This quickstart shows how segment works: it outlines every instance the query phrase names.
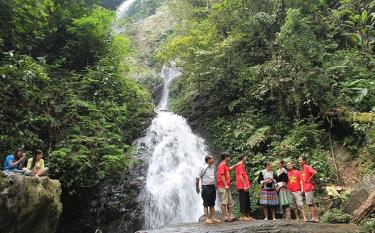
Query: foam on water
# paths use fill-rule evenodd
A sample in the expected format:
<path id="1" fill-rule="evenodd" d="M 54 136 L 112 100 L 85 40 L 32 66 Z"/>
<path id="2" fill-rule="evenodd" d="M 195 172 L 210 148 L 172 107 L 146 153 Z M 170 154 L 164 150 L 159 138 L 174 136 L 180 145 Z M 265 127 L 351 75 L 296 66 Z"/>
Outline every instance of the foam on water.
<path id="1" fill-rule="evenodd" d="M 203 139 L 193 134 L 191 129 L 184 118 L 175 114 L 167 111 L 168 107 L 169 82 L 181 74 L 179 72 L 164 65 L 161 74 L 164 81 L 163 95 L 159 105 L 156 109 L 158 113 L 148 130 L 143 142 L 149 153 L 144 155 L 149 157 L 149 167 L 147 173 L 146 186 L 143 195 L 145 227 L 152 228 L 171 223 L 194 222 L 198 220 L 202 213 L 202 200 L 195 190 L 195 180 L 199 167 L 203 165 L 204 157 L 208 154 Z"/>

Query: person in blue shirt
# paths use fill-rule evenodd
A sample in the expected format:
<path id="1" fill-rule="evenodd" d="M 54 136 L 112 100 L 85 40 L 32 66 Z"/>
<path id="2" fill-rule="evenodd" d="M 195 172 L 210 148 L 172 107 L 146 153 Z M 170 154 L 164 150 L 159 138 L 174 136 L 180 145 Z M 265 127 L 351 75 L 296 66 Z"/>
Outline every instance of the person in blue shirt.
<path id="1" fill-rule="evenodd" d="M 4 171 L 20 172 L 23 173 L 23 163 L 24 163 L 26 158 L 25 158 L 23 149 L 22 148 L 18 148 L 13 152 L 15 153 L 6 156 L 4 164 Z"/>

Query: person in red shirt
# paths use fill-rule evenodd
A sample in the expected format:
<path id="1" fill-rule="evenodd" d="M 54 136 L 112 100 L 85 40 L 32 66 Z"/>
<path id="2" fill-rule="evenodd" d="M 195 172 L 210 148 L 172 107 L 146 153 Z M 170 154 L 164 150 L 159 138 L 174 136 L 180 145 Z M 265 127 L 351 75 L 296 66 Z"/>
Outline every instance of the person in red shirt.
<path id="1" fill-rule="evenodd" d="M 317 208 L 314 201 L 314 190 L 315 188 L 313 183 L 312 182 L 313 177 L 316 175 L 317 171 L 315 170 L 310 166 L 306 164 L 306 157 L 302 155 L 299 159 L 299 162 L 301 166 L 302 171 L 301 175 L 302 181 L 302 191 L 305 195 L 306 202 L 307 204 L 310 208 L 312 220 L 314 222 L 319 222 Z"/>
<path id="2" fill-rule="evenodd" d="M 217 171 L 217 185 L 218 191 L 220 195 L 221 207 L 222 214 L 224 218 L 224 221 L 228 222 L 232 222 L 235 218 L 232 214 L 232 209 L 233 201 L 230 190 L 230 170 L 234 169 L 238 164 L 235 165 L 231 167 L 228 166 L 230 160 L 230 156 L 228 152 L 224 152 L 220 154 L 222 162 L 219 165 Z"/>
<path id="3" fill-rule="evenodd" d="M 302 214 L 303 218 L 305 222 L 307 221 L 303 206 L 303 199 L 301 191 L 301 187 L 302 183 L 300 171 L 294 169 L 294 165 L 291 161 L 287 163 L 288 177 L 288 182 L 287 186 L 290 192 L 291 192 L 292 200 L 291 207 L 293 210 L 297 220 L 299 219 L 299 210 Z"/>
<path id="4" fill-rule="evenodd" d="M 236 168 L 236 187 L 239 193 L 240 214 L 241 212 L 240 220 L 251 220 L 250 213 L 250 198 L 249 193 L 250 183 L 246 170 L 246 161 L 247 157 L 243 155 L 239 155 L 239 163 L 237 167 Z"/>

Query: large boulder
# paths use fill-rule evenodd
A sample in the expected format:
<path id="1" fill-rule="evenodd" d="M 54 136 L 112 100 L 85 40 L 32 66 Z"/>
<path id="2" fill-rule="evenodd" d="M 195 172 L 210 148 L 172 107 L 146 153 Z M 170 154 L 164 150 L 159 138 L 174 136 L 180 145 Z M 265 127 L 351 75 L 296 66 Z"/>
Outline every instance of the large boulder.
<path id="1" fill-rule="evenodd" d="M 368 199 L 369 195 L 373 192 L 375 192 L 375 172 L 371 173 L 373 174 L 367 176 L 358 184 L 356 186 L 351 194 L 351 196 L 344 209 L 348 214 L 353 214 L 353 212 L 357 209 Z"/>
<path id="2" fill-rule="evenodd" d="M 13 174 L 6 176 L 0 171 L 0 232 L 9 233 L 54 233 L 56 229 L 62 209 L 62 205 L 60 201 L 61 189 L 60 182 L 56 180 L 52 180 L 47 177 L 38 178 L 34 177 L 28 177 L 21 175 Z"/>

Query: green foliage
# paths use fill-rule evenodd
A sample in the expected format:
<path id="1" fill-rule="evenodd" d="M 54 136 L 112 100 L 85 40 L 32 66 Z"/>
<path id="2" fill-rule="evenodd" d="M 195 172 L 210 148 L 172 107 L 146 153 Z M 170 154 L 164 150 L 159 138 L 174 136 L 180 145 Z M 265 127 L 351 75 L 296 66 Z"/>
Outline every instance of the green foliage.
<path id="1" fill-rule="evenodd" d="M 0 90 L 0 128 L 1 158 L 20 145 L 31 151 L 41 147 L 45 152 L 51 177 L 60 179 L 64 192 L 85 198 L 87 187 L 94 187 L 106 177 L 116 178 L 123 174 L 129 165 L 135 162 L 132 158 L 133 149 L 130 145 L 147 126 L 152 114 L 153 105 L 149 93 L 124 75 L 129 69 L 126 62 L 131 50 L 130 39 L 123 36 L 113 36 L 111 28 L 115 13 L 85 1 L 64 2 L 51 0 L 23 2 L 16 0 L 6 2 L 1 1 L 2 11 L 7 14 L 0 16 L 6 23 L 0 31 L 1 44 L 0 77 L 1 81 Z"/>
<path id="2" fill-rule="evenodd" d="M 49 98 L 42 93 L 48 92 L 50 84 L 50 78 L 47 73 L 46 69 L 42 63 L 38 62 L 27 56 L 20 56 L 9 53 L 6 60 L 0 66 L 0 77 L 2 85 L 0 85 L 0 92 L 2 97 L 0 99 L 0 125 L 1 129 L 0 140 L 6 148 L 12 150 L 17 147 L 22 146 L 35 148 L 43 146 L 43 141 L 40 137 L 49 126 L 54 124 L 55 121 L 48 112 Z M 4 154 L 4 147 L 1 147 L 2 157 Z"/>
<path id="3" fill-rule="evenodd" d="M 359 154 L 358 156 L 360 160 L 361 172 L 364 174 L 362 175 L 369 174 L 375 169 L 375 146 L 374 144 L 370 144 L 360 149 L 358 153 Z"/>
<path id="4" fill-rule="evenodd" d="M 47 56 L 47 62 L 54 61 L 58 59 L 65 59 L 61 55 L 61 50 L 67 43 L 70 39 L 67 29 L 71 24 L 74 19 L 88 13 L 92 7 L 92 0 L 65 1 L 53 0 L 32 0 L 28 1 L 14 0 L 0 2 L 0 42 L 0 47 L 1 51 L 9 51 L 14 50 L 21 54 L 30 55 L 34 57 L 41 56 Z"/>
<path id="5" fill-rule="evenodd" d="M 68 225 L 72 223 L 79 226 L 68 232 L 86 232 L 87 225 L 97 225 L 93 223 L 80 224 L 83 214 L 89 213 L 87 206 L 92 203 L 93 194 L 105 181 L 122 179 L 131 165 L 138 162 L 133 157 L 134 149 L 131 145 L 147 127 L 153 115 L 153 104 L 149 93 L 128 77 L 130 66 L 129 58 L 133 47 L 130 38 L 120 35 L 114 35 L 112 28 L 115 13 L 95 5 L 96 0 L 76 0 L 72 1 L 44 0 L 35 0 L 27 1 L 12 0 L 0 2 L 0 152 L 1 166 L 5 155 L 12 152 L 16 147 L 24 146 L 28 157 L 38 148 L 42 149 L 45 155 L 50 177 L 60 181 L 63 189 L 62 200 L 65 210 L 61 221 Z M 65 216 L 80 216 L 71 220 Z"/>
<path id="6" fill-rule="evenodd" d="M 363 233 L 373 233 L 375 228 L 375 219 L 374 217 L 370 217 L 368 218 L 367 218 L 361 221 L 360 224 L 361 229 L 360 232 Z"/>
<path id="7" fill-rule="evenodd" d="M 73 20 L 71 26 L 67 28 L 68 35 L 73 38 L 73 40 L 69 40 L 63 50 L 66 58 L 71 67 L 79 67 L 79 68 L 95 64 L 106 54 L 109 49 L 111 44 L 109 43 L 111 35 L 111 28 L 110 26 L 114 18 L 114 14 L 112 11 L 99 7 L 95 7 L 89 14 Z"/>
<path id="8" fill-rule="evenodd" d="M 326 112 L 332 109 L 340 108 L 355 112 L 371 112 L 375 105 L 374 92 L 375 85 L 373 40 L 375 31 L 373 27 L 374 5 L 373 1 L 358 2 L 349 0 L 333 2 L 329 1 L 262 1 L 258 0 L 213 2 L 202 0 L 193 1 L 177 0 L 171 3 L 172 11 L 179 20 L 179 24 L 159 50 L 155 57 L 162 63 L 173 59 L 182 70 L 182 76 L 171 85 L 171 105 L 174 110 L 188 118 L 192 125 L 204 130 L 215 148 L 228 151 L 234 155 L 247 154 L 250 158 L 249 172 L 252 180 L 255 179 L 265 160 L 288 159 L 295 161 L 303 153 L 318 172 L 316 181 L 319 189 L 324 183 L 331 182 L 334 175 L 330 149 L 329 132 L 332 132 L 332 142 L 345 144 L 354 154 L 360 153 L 362 147 L 371 142 L 373 131 L 373 123 L 356 122 L 351 125 L 345 123 L 326 121 Z"/>
<path id="9" fill-rule="evenodd" d="M 321 221 L 325 223 L 349 223 L 352 217 L 352 216 L 348 214 L 343 212 L 342 210 L 333 208 L 335 209 L 331 209 L 323 214 L 321 218 Z"/>

